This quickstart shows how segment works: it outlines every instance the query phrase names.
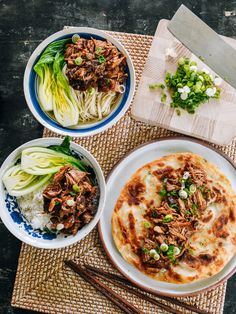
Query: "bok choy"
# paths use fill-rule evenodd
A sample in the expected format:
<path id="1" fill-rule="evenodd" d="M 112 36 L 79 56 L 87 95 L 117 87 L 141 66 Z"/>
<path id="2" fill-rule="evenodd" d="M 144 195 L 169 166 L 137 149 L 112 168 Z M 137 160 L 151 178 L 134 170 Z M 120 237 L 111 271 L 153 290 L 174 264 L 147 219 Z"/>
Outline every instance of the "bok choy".
<path id="1" fill-rule="evenodd" d="M 81 161 L 72 156 L 69 156 L 54 150 L 42 147 L 31 147 L 23 150 L 21 157 L 21 166 L 24 171 L 30 174 L 37 175 L 42 175 L 55 173 L 63 166 L 67 164 L 73 165 L 74 167 L 78 168 L 83 171 L 87 171 L 85 167 Z"/>
<path id="2" fill-rule="evenodd" d="M 45 184 L 49 181 L 52 175 L 50 174 L 40 176 L 27 173 L 23 170 L 22 169 L 20 164 L 13 166 L 6 171 L 2 179 L 3 182 L 9 194 L 13 196 L 20 196 L 25 195 L 32 192 L 36 190 Z"/>
<path id="3" fill-rule="evenodd" d="M 38 77 L 37 85 L 38 87 L 38 98 L 41 106 L 43 110 L 48 111 L 52 111 L 53 109 L 53 96 L 51 88 L 52 88 L 53 79 L 53 75 L 52 68 L 50 65 L 44 64 L 41 68 L 43 75 L 42 77 Z"/>
<path id="4" fill-rule="evenodd" d="M 72 88 L 69 85 L 67 80 L 61 70 L 65 63 L 63 55 L 57 53 L 54 61 L 53 66 L 54 82 L 52 86 L 53 102 L 53 111 L 56 119 L 61 125 L 65 126 L 69 126 L 74 125 L 78 122 L 79 118 L 79 112 L 77 104 L 72 92 Z"/>
<path id="5" fill-rule="evenodd" d="M 37 82 L 37 86 L 38 98 L 41 106 L 44 111 L 53 111 L 55 117 L 58 122 L 63 126 L 71 126 L 77 124 L 79 119 L 79 111 L 76 99 L 72 91 L 72 88 L 70 87 L 66 78 L 62 71 L 65 64 L 64 56 L 65 44 L 71 40 L 69 39 L 62 40 L 56 41 L 47 46 L 47 47 L 34 67 L 34 69 L 38 76 Z"/>

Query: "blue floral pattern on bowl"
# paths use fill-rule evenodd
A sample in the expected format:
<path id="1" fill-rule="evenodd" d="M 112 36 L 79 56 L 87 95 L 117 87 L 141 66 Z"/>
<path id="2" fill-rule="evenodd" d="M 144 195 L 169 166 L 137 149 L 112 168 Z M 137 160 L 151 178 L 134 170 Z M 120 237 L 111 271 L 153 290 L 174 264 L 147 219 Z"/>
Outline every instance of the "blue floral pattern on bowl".
<path id="1" fill-rule="evenodd" d="M 57 238 L 57 234 L 53 233 L 49 233 L 39 230 L 37 230 L 33 229 L 31 225 L 27 221 L 22 214 L 19 208 L 16 198 L 6 193 L 5 202 L 8 211 L 14 223 L 18 224 L 20 228 L 21 228 L 31 236 L 35 238 L 41 238 L 45 240 L 52 240 L 56 238 Z"/>

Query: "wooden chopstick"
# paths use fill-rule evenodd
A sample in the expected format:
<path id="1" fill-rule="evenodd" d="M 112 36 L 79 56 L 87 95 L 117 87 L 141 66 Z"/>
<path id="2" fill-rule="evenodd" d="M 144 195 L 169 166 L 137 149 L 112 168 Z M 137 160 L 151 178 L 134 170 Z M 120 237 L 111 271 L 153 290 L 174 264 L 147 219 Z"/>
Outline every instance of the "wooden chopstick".
<path id="1" fill-rule="evenodd" d="M 111 282 L 117 286 L 147 301 L 153 304 L 158 306 L 163 309 L 173 314 L 182 314 L 182 312 L 173 308 L 163 303 L 151 298 L 148 296 L 130 287 L 125 286 L 124 284 L 116 281 L 115 283 L 114 280 L 115 279 L 109 278 L 100 272 L 98 274 L 97 272 L 86 267 L 86 264 L 85 267 L 86 268 L 92 273 L 98 276 Z"/>
<path id="2" fill-rule="evenodd" d="M 138 314 L 144 314 L 144 312 L 143 312 L 138 309 L 132 304 L 115 292 L 110 288 L 106 285 L 96 278 L 92 277 L 90 273 L 85 270 L 74 262 L 72 261 L 64 261 L 64 263 L 74 271 L 80 275 L 84 280 L 88 282 L 111 301 L 126 313 L 129 314 L 135 313 Z"/>
<path id="3" fill-rule="evenodd" d="M 116 280 L 132 287 L 132 283 L 125 278 L 122 277 L 122 276 L 106 272 L 98 268 L 94 267 L 90 265 L 85 265 L 86 268 L 95 274 L 104 278 L 104 277 L 108 279 L 109 280 Z M 200 309 L 195 306 L 185 303 L 176 299 L 169 297 L 162 296 L 158 296 L 158 298 L 165 300 L 171 303 L 187 309 L 193 312 L 201 314 L 210 314 L 207 311 Z M 166 307 L 166 305 L 160 302 L 155 299 L 153 299 L 136 290 L 131 289 L 133 293 L 140 297 L 141 297 L 154 304 L 164 308 L 165 309 L 166 309 L 170 312 L 173 313 L 177 313 L 176 311 L 179 313 L 183 313 L 177 310 L 173 309 L 173 312 L 172 311 L 172 310 L 168 305 L 167 308 L 166 308 L 162 307 L 165 306 Z M 124 285 L 123 288 L 125 288 Z"/>

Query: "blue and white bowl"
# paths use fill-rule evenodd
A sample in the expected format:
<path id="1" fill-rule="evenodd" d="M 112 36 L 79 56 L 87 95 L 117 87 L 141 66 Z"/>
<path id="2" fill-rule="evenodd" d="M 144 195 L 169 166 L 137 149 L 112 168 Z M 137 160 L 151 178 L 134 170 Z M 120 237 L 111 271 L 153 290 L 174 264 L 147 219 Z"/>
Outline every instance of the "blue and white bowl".
<path id="1" fill-rule="evenodd" d="M 24 92 L 26 100 L 30 110 L 34 116 L 41 124 L 54 132 L 64 135 L 69 135 L 75 137 L 93 135 L 103 131 L 116 123 L 125 113 L 129 107 L 133 97 L 135 89 L 135 74 L 132 61 L 126 49 L 115 39 L 111 36 L 100 30 L 86 27 L 71 27 L 55 33 L 44 40 L 35 50 L 31 56 L 27 64 L 24 75 Z M 108 40 L 118 48 L 127 58 L 127 69 L 128 77 L 125 86 L 125 91 L 118 103 L 110 114 L 99 122 L 83 124 L 77 127 L 64 127 L 48 116 L 41 108 L 37 98 L 36 83 L 36 74 L 33 68 L 42 53 L 47 46 L 54 41 L 61 39 L 73 37 L 73 34 L 78 34 L 83 38 L 92 38 L 103 40 Z"/>
<path id="2" fill-rule="evenodd" d="M 3 222 L 10 232 L 20 240 L 28 244 L 39 248 L 52 249 L 61 248 L 76 243 L 85 237 L 97 224 L 102 213 L 104 205 L 106 192 L 104 175 L 96 159 L 85 149 L 79 145 L 72 142 L 70 147 L 81 159 L 85 164 L 91 167 L 94 171 L 99 188 L 100 194 L 98 208 L 96 213 L 92 221 L 77 232 L 75 236 L 71 235 L 57 234 L 51 234 L 38 230 L 33 229 L 29 222 L 23 216 L 17 203 L 16 198 L 8 194 L 2 182 L 2 177 L 5 172 L 19 157 L 23 149 L 27 147 L 40 146 L 60 145 L 63 139 L 55 138 L 40 138 L 28 142 L 22 145 L 12 152 L 4 162 L 0 170 L 0 216 Z"/>

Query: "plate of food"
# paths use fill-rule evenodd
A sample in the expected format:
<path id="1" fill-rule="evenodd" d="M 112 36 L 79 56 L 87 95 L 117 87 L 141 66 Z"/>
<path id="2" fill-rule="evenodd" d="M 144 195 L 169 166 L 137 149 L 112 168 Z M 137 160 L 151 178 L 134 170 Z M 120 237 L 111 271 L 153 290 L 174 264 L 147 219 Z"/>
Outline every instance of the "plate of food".
<path id="1" fill-rule="evenodd" d="M 71 27 L 55 33 L 44 40 L 35 50 L 32 54 L 26 66 L 24 77 L 24 92 L 27 103 L 34 117 L 42 124 L 53 131 L 64 135 L 77 136 L 88 136 L 102 131 L 111 126 L 121 118 L 128 108 L 130 104 L 134 93 L 135 85 L 135 76 L 134 69 L 131 58 L 126 50 L 118 41 L 108 34 L 102 31 L 96 29 L 84 27 Z"/>
<path id="2" fill-rule="evenodd" d="M 51 249 L 64 247 L 70 245 L 79 241 L 83 238 L 94 228 L 98 221 L 103 209 L 105 198 L 105 180 L 101 169 L 95 158 L 86 150 L 79 145 L 70 141 L 68 136 L 64 140 L 57 138 L 42 138 L 33 140 L 22 145 L 12 152 L 4 162 L 0 170 L 0 192 L 1 196 L 0 203 L 1 207 L 0 214 L 2 221 L 12 234 L 22 241 L 32 246 Z"/>
<path id="3" fill-rule="evenodd" d="M 99 232 L 105 251 L 116 268 L 133 283 L 143 289 L 150 292 L 174 297 L 191 295 L 216 286 L 231 276 L 236 270 L 236 174 L 235 165 L 225 154 L 202 142 L 184 137 L 174 137 L 154 141 L 140 146 L 127 155 L 112 171 L 107 181 L 107 192 L 110 196 L 106 201 L 104 212 L 99 223 Z"/>

